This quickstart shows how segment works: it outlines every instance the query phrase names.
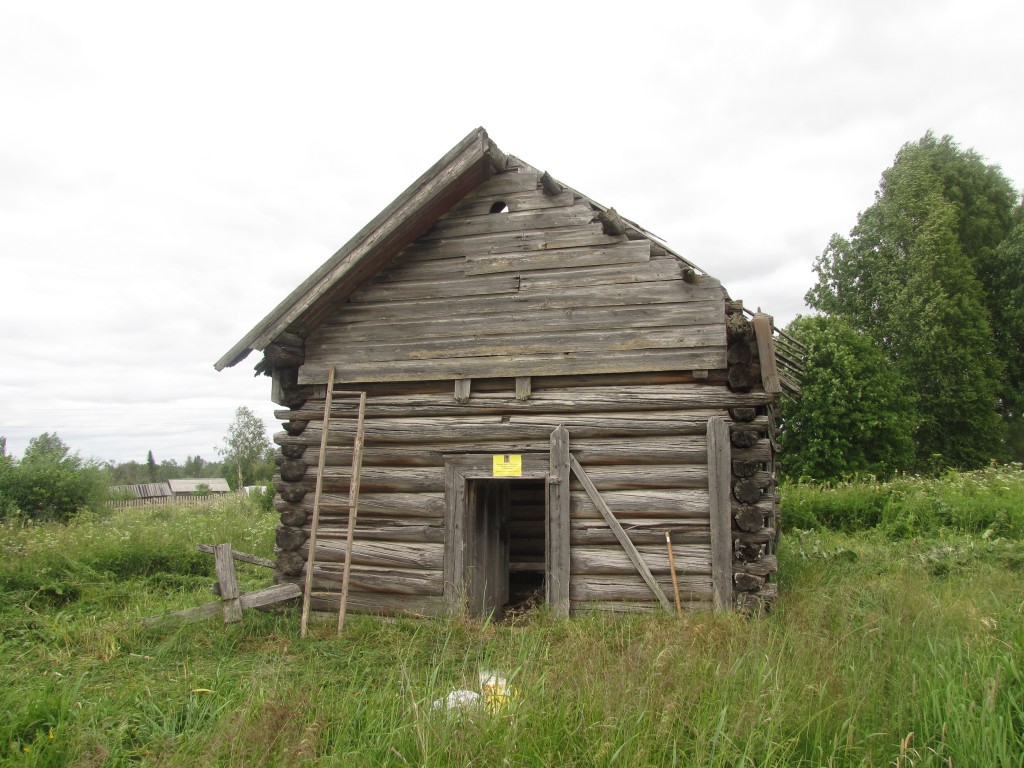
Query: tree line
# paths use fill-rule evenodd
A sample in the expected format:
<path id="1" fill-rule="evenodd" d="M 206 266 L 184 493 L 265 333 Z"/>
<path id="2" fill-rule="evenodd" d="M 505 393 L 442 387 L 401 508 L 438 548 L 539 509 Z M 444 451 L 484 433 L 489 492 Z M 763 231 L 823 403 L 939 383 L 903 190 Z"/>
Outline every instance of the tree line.
<path id="1" fill-rule="evenodd" d="M 0 436 L 0 520 L 19 516 L 34 520 L 67 520 L 83 510 L 101 511 L 110 496 L 112 486 L 165 482 L 172 479 L 203 477 L 224 477 L 233 491 L 244 485 L 271 485 L 275 467 L 274 450 L 262 421 L 248 408 L 239 406 L 218 451 L 220 461 L 207 461 L 200 456 L 188 456 L 182 465 L 173 460 L 156 461 L 153 451 L 148 452 L 145 461 L 109 462 L 83 458 L 54 433 L 45 432 L 31 439 L 21 457 L 12 456 L 7 452 L 6 438 Z"/>
<path id="2" fill-rule="evenodd" d="M 848 236 L 834 235 L 814 266 L 817 281 L 804 298 L 814 314 L 798 317 L 786 330 L 808 347 L 801 397 L 784 405 L 784 471 L 789 477 L 828 480 L 867 475 L 890 476 L 899 472 L 932 472 L 950 468 L 977 468 L 995 461 L 1024 461 L 1024 216 L 1020 195 L 1000 169 L 972 150 L 962 150 L 950 135 L 938 139 L 931 133 L 902 147 L 882 177 L 873 204 L 860 214 Z"/>

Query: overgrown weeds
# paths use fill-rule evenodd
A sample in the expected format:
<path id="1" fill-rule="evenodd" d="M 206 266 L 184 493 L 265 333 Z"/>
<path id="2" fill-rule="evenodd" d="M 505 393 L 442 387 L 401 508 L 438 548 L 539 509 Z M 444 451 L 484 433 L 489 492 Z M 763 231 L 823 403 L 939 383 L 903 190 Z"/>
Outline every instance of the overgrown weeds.
<path id="1" fill-rule="evenodd" d="M 824 530 L 785 535 L 779 548 L 781 597 L 776 612 L 754 621 L 733 615 L 578 617 L 562 622 L 540 609 L 526 626 L 454 620 L 350 618 L 343 638 L 334 635 L 333 622 L 314 623 L 309 638 L 299 640 L 297 615 L 248 613 L 240 624 L 140 625 L 139 618 L 208 601 L 213 559 L 193 561 L 194 543 L 224 541 L 265 556 L 271 549 L 274 519 L 224 507 L 160 516 L 139 510 L 66 526 L 1 530 L 3 584 L 19 583 L 0 608 L 0 762 L 23 765 L 232 765 L 440 766 L 444 765 L 681 766 L 964 765 L 1018 766 L 1024 750 L 1024 683 L 1019 662 L 1024 644 L 1024 574 L 1006 565 L 1016 547 L 1001 537 L 950 533 L 895 542 L 880 531 L 854 535 Z M 482 670 L 506 676 L 513 692 L 506 706 L 446 712 L 432 705 L 455 689 L 476 689 Z M 55 586 L 80 590 L 74 601 L 41 599 L 42 574 Z M 247 589 L 266 585 L 267 572 L 239 567 Z"/>
<path id="2" fill-rule="evenodd" d="M 870 478 L 830 484 L 794 483 L 782 487 L 782 508 L 784 525 L 789 528 L 822 528 L 850 532 L 879 528 L 894 538 L 939 534 L 945 531 L 1019 540 L 1024 537 L 1024 469 L 1019 465 L 1002 465 L 971 472 L 948 472 L 937 478 L 903 476 L 884 483 Z"/>

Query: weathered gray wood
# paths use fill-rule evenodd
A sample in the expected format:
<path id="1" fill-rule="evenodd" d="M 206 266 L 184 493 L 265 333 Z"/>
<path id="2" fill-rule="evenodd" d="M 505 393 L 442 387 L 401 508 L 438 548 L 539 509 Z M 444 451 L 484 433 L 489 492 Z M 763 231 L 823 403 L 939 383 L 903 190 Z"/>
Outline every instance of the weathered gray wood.
<path id="1" fill-rule="evenodd" d="M 716 610 L 729 612 L 732 608 L 732 547 L 730 490 L 731 466 L 729 428 L 722 417 L 714 417 L 707 422 L 709 492 L 712 550 L 712 572 Z"/>
<path id="2" fill-rule="evenodd" d="M 431 230 L 420 238 L 420 242 L 425 242 L 479 235 L 540 230 L 570 226 L 581 226 L 589 223 L 595 214 L 589 205 L 575 204 L 564 207 L 459 217 L 453 217 L 438 220 Z"/>
<path id="3" fill-rule="evenodd" d="M 600 212 L 597 217 L 601 224 L 605 234 L 610 235 L 621 235 L 625 234 L 627 230 L 627 226 L 625 222 L 613 207 Z"/>
<path id="4" fill-rule="evenodd" d="M 660 610 L 659 604 L 651 599 L 650 589 L 637 574 L 608 575 L 604 574 L 590 574 L 585 577 L 580 576 L 573 578 L 570 587 L 570 593 L 573 604 L 582 601 L 607 601 L 611 602 L 630 601 L 649 601 Z M 710 576 L 698 574 L 679 575 L 681 605 L 685 608 L 697 601 L 705 601 L 711 603 L 713 595 Z M 672 589 L 672 585 L 668 576 L 657 579 L 664 590 Z"/>
<path id="5" fill-rule="evenodd" d="M 323 488 L 323 482 L 327 443 L 330 430 L 331 406 L 333 398 L 336 368 L 332 364 L 328 372 L 327 386 L 323 416 L 323 426 L 321 432 L 320 455 L 318 466 L 311 524 L 308 546 L 308 554 L 302 611 L 300 622 L 300 637 L 305 637 L 307 632 L 309 608 L 309 595 L 311 590 L 313 566 L 317 547 L 316 535 L 320 512 L 320 504 Z"/>
<path id="6" fill-rule="evenodd" d="M 231 549 L 231 557 L 235 560 L 265 567 L 270 568 L 275 568 L 275 561 Z M 197 550 L 208 554 L 215 554 L 216 550 L 215 546 L 204 544 L 197 544 Z"/>
<path id="7" fill-rule="evenodd" d="M 527 211 L 571 206 L 576 202 L 575 195 L 569 190 L 564 190 L 552 195 L 545 194 L 543 190 L 535 187 L 528 190 L 508 190 L 482 194 L 475 193 L 466 197 L 451 209 L 441 220 L 488 214 L 496 202 L 505 203 L 509 212 L 516 213 Z"/>
<path id="8" fill-rule="evenodd" d="M 753 319 L 753 326 L 757 344 L 763 388 L 768 394 L 778 394 L 782 392 L 782 388 L 777 365 L 772 332 L 772 321 L 770 315 L 758 314 Z"/>
<path id="9" fill-rule="evenodd" d="M 239 605 L 242 610 L 258 608 L 296 598 L 302 597 L 302 589 L 294 583 L 286 583 L 247 593 L 242 593 L 239 598 Z M 182 619 L 188 621 L 215 617 L 223 614 L 222 601 L 217 601 L 193 608 L 177 611 L 161 616 L 144 619 L 143 623 L 149 625 L 172 619 Z"/>
<path id="10" fill-rule="evenodd" d="M 589 575 L 637 574 L 638 570 L 633 560 L 622 547 L 596 546 L 574 546 L 571 555 L 573 578 Z M 688 545 L 674 547 L 674 557 L 679 574 L 695 574 L 712 578 L 711 553 L 707 547 Z M 670 567 L 663 539 L 660 545 L 643 545 L 634 548 L 638 557 L 642 559 L 649 573 L 665 579 L 666 583 L 670 583 Z M 662 595 L 658 599 L 669 613 L 675 613 L 674 608 L 659 584 L 658 588 Z M 648 579 L 641 574 L 645 582 L 649 584 Z"/>
<path id="11" fill-rule="evenodd" d="M 629 412 L 625 413 L 550 415 L 517 414 L 509 417 L 468 417 L 461 419 L 436 418 L 394 419 L 370 419 L 366 425 L 367 440 L 379 446 L 395 444 L 418 445 L 460 443 L 467 440 L 509 443 L 524 439 L 544 439 L 558 424 L 564 424 L 575 437 L 590 438 L 641 436 L 697 435 L 706 433 L 707 419 L 714 414 L 714 409 L 694 409 L 683 412 Z M 354 434 L 354 425 L 345 422 L 330 427 L 329 441 L 331 445 L 350 444 Z M 311 426 L 298 440 L 320 442 L 321 428 Z"/>
<path id="12" fill-rule="evenodd" d="M 679 582 L 674 556 L 671 534 L 669 531 L 665 531 L 665 537 L 671 577 L 677 611 L 678 615 L 682 616 L 682 609 Z"/>
<path id="13" fill-rule="evenodd" d="M 444 551 L 443 545 L 431 543 L 388 542 L 380 541 L 353 541 L 352 565 L 365 565 L 410 568 L 429 570 L 439 570 L 443 569 Z M 317 542 L 316 555 L 316 563 L 344 563 L 346 546 L 344 541 L 323 540 Z M 308 557 L 309 541 L 299 551 Z"/>
<path id="14" fill-rule="evenodd" d="M 228 623 L 240 621 L 242 617 L 242 607 L 240 601 L 241 591 L 238 589 L 230 544 L 221 544 L 215 546 L 215 567 L 220 589 L 224 622 Z"/>
<path id="15" fill-rule="evenodd" d="M 521 309 L 517 306 L 510 307 L 499 317 L 481 307 L 473 308 L 466 312 L 412 316 L 396 307 L 380 306 L 368 311 L 352 311 L 321 327 L 313 341 L 325 346 L 363 342 L 407 341 L 412 335 L 426 339 L 459 338 L 471 331 L 480 336 L 506 336 L 510 330 L 539 326 L 550 332 L 567 333 L 584 330 L 602 330 L 712 324 L 720 320 L 721 300 L 699 300 L 654 305 L 580 306 L 567 313 L 564 309 Z"/>
<path id="16" fill-rule="evenodd" d="M 532 377 L 526 376 L 516 377 L 515 386 L 515 397 L 517 401 L 529 401 L 532 391 Z"/>
<path id="17" fill-rule="evenodd" d="M 628 349 L 628 345 L 643 343 L 637 339 L 619 343 L 625 349 L 611 354 L 605 350 L 586 350 L 564 353 L 511 354 L 506 356 L 478 356 L 412 360 L 346 362 L 342 375 L 347 382 L 406 381 L 441 378 L 483 378 L 516 375 L 542 376 L 547 375 L 568 375 L 580 373 L 617 373 L 639 371 L 713 369 L 724 367 L 725 348 L 720 346 L 706 346 L 687 348 Z M 326 375 L 326 368 L 319 364 L 306 364 L 300 371 L 300 384 L 314 384 Z"/>
<path id="18" fill-rule="evenodd" d="M 470 379 L 456 379 L 454 383 L 454 401 L 462 405 L 468 403 L 470 399 L 472 380 Z"/>
<path id="19" fill-rule="evenodd" d="M 769 398 L 763 393 L 737 394 L 722 388 L 691 384 L 673 384 L 657 386 L 619 386 L 563 388 L 553 389 L 540 386 L 531 389 L 529 400 L 519 400 L 510 389 L 505 393 L 477 392 L 465 406 L 453 404 L 450 392 L 393 396 L 381 395 L 368 399 L 366 414 L 370 419 L 476 415 L 533 414 L 588 414 L 629 411 L 681 411 L 695 409 L 705 414 L 711 409 L 727 408 L 738 402 L 756 402 Z M 322 419 L 322 402 L 311 400 L 301 409 L 276 411 L 278 418 Z M 356 406 L 335 402 L 331 412 L 335 419 L 354 418 Z M 280 445 L 313 445 L 312 440 L 275 439 Z M 767 428 L 768 420 L 763 418 L 749 424 L 753 428 Z M 315 461 L 315 451 L 309 451 L 303 458 L 310 462 Z M 762 448 L 768 447 L 767 441 L 761 441 Z"/>
<path id="20" fill-rule="evenodd" d="M 547 543 L 546 560 L 546 598 L 552 612 L 557 616 L 568 616 L 570 605 L 569 587 L 571 566 L 570 553 L 570 463 L 571 459 L 568 430 L 560 424 L 550 435 L 550 454 L 549 475 L 547 479 L 547 509 L 545 538 Z"/>
<path id="21" fill-rule="evenodd" d="M 563 192 L 563 188 L 546 170 L 541 176 L 539 182 L 544 194 L 548 196 L 555 196 L 559 195 Z"/>
<path id="22" fill-rule="evenodd" d="M 598 509 L 616 536 L 631 561 L 655 595 L 669 613 L 671 613 L 671 605 L 663 591 L 654 579 L 648 567 L 633 544 L 623 530 L 621 525 L 615 517 L 586 473 L 575 458 L 570 454 L 569 461 L 572 472 L 583 485 L 592 502 Z"/>
<path id="23" fill-rule="evenodd" d="M 516 356 L 543 354 L 558 348 L 559 354 L 603 350 L 610 353 L 623 351 L 673 349 L 677 347 L 696 348 L 721 347 L 723 343 L 720 326 L 712 324 L 667 328 L 627 329 L 600 331 L 581 331 L 566 339 L 563 334 L 524 331 L 517 337 Z M 437 361 L 442 363 L 451 358 L 493 358 L 496 352 L 493 337 L 474 337 L 469 338 L 432 340 L 419 339 L 403 342 L 352 344 L 345 352 L 345 366 L 349 368 L 359 366 L 368 361 L 380 362 Z M 491 359 L 488 365 L 486 360 L 484 370 L 490 370 L 494 363 Z M 473 361 L 471 365 L 480 366 L 480 361 Z"/>
<path id="24" fill-rule="evenodd" d="M 465 275 L 481 275 L 542 270 L 563 270 L 567 268 L 592 267 L 630 264 L 637 265 L 650 261 L 650 241 L 631 241 L 600 247 L 549 249 L 541 251 L 520 251 L 509 253 L 486 254 L 478 256 L 467 255 L 464 270 Z"/>

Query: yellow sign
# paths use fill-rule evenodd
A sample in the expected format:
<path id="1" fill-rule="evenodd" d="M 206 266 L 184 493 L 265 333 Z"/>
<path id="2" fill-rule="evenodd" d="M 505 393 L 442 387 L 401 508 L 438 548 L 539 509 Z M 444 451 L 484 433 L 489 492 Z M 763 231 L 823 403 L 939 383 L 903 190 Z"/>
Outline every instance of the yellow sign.
<path id="1" fill-rule="evenodd" d="M 492 477 L 522 477 L 522 456 L 513 454 L 492 455 Z"/>

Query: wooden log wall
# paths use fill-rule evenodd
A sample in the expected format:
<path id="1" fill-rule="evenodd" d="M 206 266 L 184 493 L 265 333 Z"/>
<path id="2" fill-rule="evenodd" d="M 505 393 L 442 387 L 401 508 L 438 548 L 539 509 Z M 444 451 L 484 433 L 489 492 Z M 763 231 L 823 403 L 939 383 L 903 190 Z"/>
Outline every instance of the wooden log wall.
<path id="1" fill-rule="evenodd" d="M 729 408 L 731 420 L 733 519 L 733 581 L 735 602 L 740 611 L 756 613 L 769 607 L 777 597 L 777 585 L 770 580 L 777 569 L 775 546 L 778 534 L 778 500 L 776 488 L 776 401 L 773 397 L 760 405 Z M 761 371 L 757 340 L 751 322 L 745 317 L 742 302 L 728 302 L 726 306 L 729 368 L 728 379 L 730 388 L 735 393 L 751 392 L 761 384 Z M 764 446 L 755 456 L 747 452 L 749 447 Z"/>
<path id="2" fill-rule="evenodd" d="M 467 403 L 455 402 L 453 381 L 412 384 L 368 384 L 365 445 L 349 604 L 351 610 L 428 615 L 444 613 L 442 568 L 444 545 L 444 455 L 464 453 L 548 453 L 551 433 L 560 423 L 569 430 L 571 451 L 589 475 L 666 592 L 672 590 L 664 532 L 671 531 L 682 596 L 688 608 L 710 608 L 712 600 L 706 438 L 709 416 L 738 413 L 746 420 L 732 423 L 733 430 L 758 436 L 733 449 L 733 460 L 758 467 L 748 478 L 765 492 L 771 488 L 769 418 L 759 413 L 747 419 L 748 411 L 765 408 L 773 399 L 761 391 L 729 392 L 721 376 L 696 379 L 690 374 L 533 378 L 529 399 L 517 399 L 515 378 L 476 382 Z M 625 604 L 642 611 L 658 604 L 582 487 L 572 483 L 570 505 L 570 609 L 618 610 Z M 311 399 L 276 413 L 286 426 L 274 438 L 279 448 L 276 505 L 282 516 L 277 538 L 279 578 L 298 583 L 305 565 L 325 401 Z M 354 399 L 335 399 L 328 436 L 313 596 L 314 610 L 337 608 L 356 406 Z M 543 489 L 525 482 L 519 492 L 524 517 L 515 562 L 543 561 L 543 526 L 537 541 L 534 512 L 543 506 Z M 771 529 L 762 526 L 738 533 L 745 554 L 758 553 L 735 568 L 756 577 L 770 564 Z M 753 501 L 732 500 L 735 519 L 752 508 L 768 519 L 772 513 L 771 501 L 763 495 Z"/>

